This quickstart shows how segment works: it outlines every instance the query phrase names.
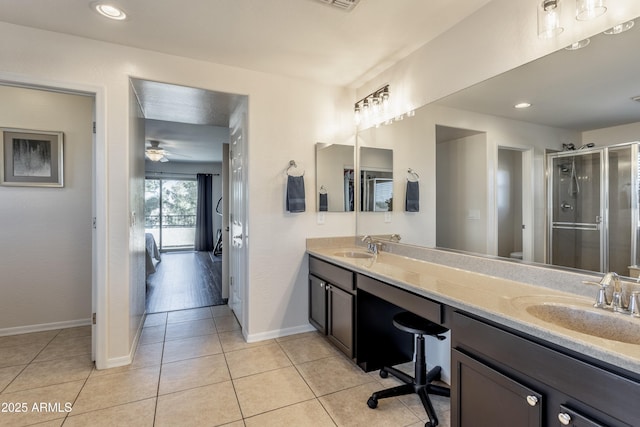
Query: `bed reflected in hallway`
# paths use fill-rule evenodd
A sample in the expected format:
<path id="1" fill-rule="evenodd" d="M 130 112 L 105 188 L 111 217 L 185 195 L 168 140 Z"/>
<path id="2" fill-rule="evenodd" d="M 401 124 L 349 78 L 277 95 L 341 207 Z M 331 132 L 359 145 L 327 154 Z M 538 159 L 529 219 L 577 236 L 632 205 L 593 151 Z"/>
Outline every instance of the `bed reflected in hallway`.
<path id="1" fill-rule="evenodd" d="M 214 256 L 212 252 L 167 252 L 162 254 L 162 261 L 156 264 L 154 273 L 147 276 L 147 288 L 146 307 L 147 313 L 181 310 L 208 306 L 225 304 L 221 292 L 222 258 Z"/>

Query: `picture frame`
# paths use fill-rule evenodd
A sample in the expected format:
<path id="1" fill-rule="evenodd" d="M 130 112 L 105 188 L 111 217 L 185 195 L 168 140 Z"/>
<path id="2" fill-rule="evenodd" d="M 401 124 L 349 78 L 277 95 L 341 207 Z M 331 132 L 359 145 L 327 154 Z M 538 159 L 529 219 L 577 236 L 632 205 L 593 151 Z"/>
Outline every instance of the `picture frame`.
<path id="1" fill-rule="evenodd" d="M 2 146 L 0 150 L 0 185 L 5 186 L 50 187 L 64 187 L 64 164 L 63 160 L 64 150 L 63 132 L 57 131 L 47 131 L 7 128 L 0 128 Z"/>

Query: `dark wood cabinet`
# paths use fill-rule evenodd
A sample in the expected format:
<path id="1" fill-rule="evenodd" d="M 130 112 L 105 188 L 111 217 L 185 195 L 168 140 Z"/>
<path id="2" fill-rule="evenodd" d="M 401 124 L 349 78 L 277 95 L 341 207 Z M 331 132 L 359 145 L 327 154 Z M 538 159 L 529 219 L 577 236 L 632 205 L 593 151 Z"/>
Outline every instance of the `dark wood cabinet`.
<path id="1" fill-rule="evenodd" d="M 327 335 L 330 341 L 334 343 L 343 353 L 350 357 L 354 357 L 354 351 L 353 347 L 354 343 L 354 320 L 354 303 L 355 299 L 354 295 L 341 289 L 335 285 L 329 285 L 327 291 Z"/>
<path id="2" fill-rule="evenodd" d="M 309 279 L 309 320 L 312 325 L 322 333 L 326 335 L 327 311 L 327 300 L 326 281 L 310 274 Z"/>
<path id="3" fill-rule="evenodd" d="M 327 336 L 332 343 L 350 358 L 354 358 L 355 350 L 354 346 L 355 326 L 354 314 L 355 310 L 355 296 L 354 273 L 350 271 L 310 256 L 309 263 L 309 321 L 319 331 Z"/>
<path id="4" fill-rule="evenodd" d="M 452 341 L 452 368 L 451 425 L 459 427 L 474 426 L 516 425 L 592 427 L 600 426 L 617 427 L 640 426 L 640 382 L 611 366 L 600 366 L 557 348 L 552 348 L 537 340 L 461 312 L 455 312 L 453 316 Z M 529 403 L 528 395 L 536 396 L 535 411 L 540 411 L 541 418 L 537 423 L 535 418 L 517 422 L 497 423 L 494 413 L 525 417 L 522 402 Z"/>
<path id="5" fill-rule="evenodd" d="M 537 427 L 542 426 L 542 407 L 543 403 L 541 394 L 510 378 L 492 369 L 488 366 L 454 349 L 451 356 L 452 370 L 456 371 L 453 376 L 455 383 L 451 385 L 457 390 L 457 426 L 464 427 L 487 427 L 504 426 Z"/>

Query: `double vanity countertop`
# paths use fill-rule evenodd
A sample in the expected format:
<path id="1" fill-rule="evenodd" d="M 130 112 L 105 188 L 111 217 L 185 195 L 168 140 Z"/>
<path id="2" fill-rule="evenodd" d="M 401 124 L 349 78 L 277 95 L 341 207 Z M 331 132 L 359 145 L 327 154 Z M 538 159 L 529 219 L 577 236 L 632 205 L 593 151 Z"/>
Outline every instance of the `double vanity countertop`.
<path id="1" fill-rule="evenodd" d="M 467 312 L 603 362 L 640 375 L 640 318 L 634 318 L 627 314 L 615 313 L 592 307 L 598 288 L 591 286 L 593 297 L 493 276 L 386 252 L 369 257 L 364 248 L 353 245 L 346 246 L 339 240 L 332 244 L 307 244 L 307 253 L 316 257 L 419 295 Z M 547 316 L 560 317 L 561 323 L 550 320 Z M 587 327 L 580 318 L 584 316 L 589 317 Z"/>

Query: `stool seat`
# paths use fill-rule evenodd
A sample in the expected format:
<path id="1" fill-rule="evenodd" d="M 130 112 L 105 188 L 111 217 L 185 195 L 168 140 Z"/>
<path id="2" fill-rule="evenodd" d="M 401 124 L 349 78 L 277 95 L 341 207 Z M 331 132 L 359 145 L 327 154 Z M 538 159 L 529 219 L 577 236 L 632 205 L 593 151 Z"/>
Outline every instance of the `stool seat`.
<path id="1" fill-rule="evenodd" d="M 410 312 L 402 312 L 394 316 L 393 321 L 393 325 L 398 329 L 407 332 L 415 334 L 433 336 L 437 336 L 445 333 L 449 330 L 442 326 L 421 317 Z"/>
<path id="2" fill-rule="evenodd" d="M 424 427 L 435 427 L 440 424 L 428 394 L 450 396 L 450 388 L 430 383 L 440 378 L 441 367 L 437 366 L 427 372 L 425 356 L 425 336 L 433 336 L 441 340 L 446 339 L 443 335 L 449 329 L 409 312 L 400 312 L 394 316 L 393 321 L 395 327 L 405 332 L 415 334 L 415 360 L 414 369 L 415 373 L 413 377 L 393 367 L 383 367 L 380 371 L 380 376 L 384 378 L 390 373 L 405 384 L 372 393 L 366 404 L 372 409 L 377 408 L 379 399 L 415 393 L 419 396 L 427 414 L 428 420 Z"/>

